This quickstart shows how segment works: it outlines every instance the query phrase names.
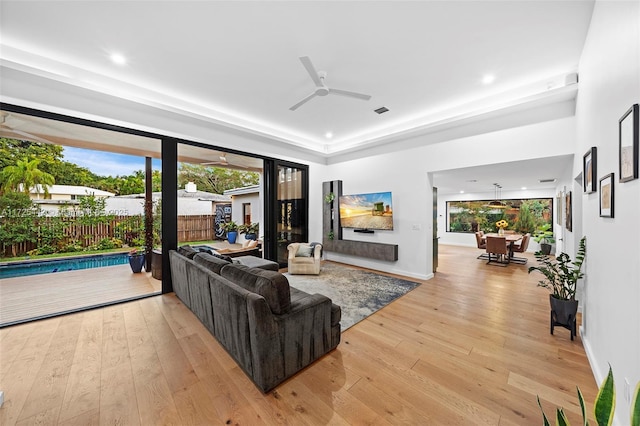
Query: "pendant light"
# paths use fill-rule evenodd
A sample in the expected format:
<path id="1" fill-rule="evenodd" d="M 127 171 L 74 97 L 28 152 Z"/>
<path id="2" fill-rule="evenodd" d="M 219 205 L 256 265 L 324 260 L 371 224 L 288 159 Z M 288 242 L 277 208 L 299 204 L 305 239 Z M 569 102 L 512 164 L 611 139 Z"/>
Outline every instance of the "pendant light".
<path id="1" fill-rule="evenodd" d="M 494 200 L 489 203 L 486 207 L 497 209 L 506 209 L 507 205 L 501 201 L 501 190 L 502 186 L 497 183 L 493 183 L 494 187 Z"/>

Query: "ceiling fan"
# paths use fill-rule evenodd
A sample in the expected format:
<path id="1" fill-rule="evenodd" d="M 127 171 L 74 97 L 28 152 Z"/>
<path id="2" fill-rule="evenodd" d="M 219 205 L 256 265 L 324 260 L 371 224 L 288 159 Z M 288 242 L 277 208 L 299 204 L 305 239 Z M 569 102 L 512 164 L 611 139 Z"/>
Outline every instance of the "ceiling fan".
<path id="1" fill-rule="evenodd" d="M 317 71 L 311 61 L 309 57 L 305 56 L 299 58 L 305 68 L 316 86 L 316 90 L 288 109 L 294 111 L 313 98 L 317 96 L 325 96 L 329 94 L 333 94 L 365 100 L 369 100 L 372 96 L 359 93 L 338 89 L 329 88 L 325 83 L 327 73 L 323 71 Z"/>
<path id="2" fill-rule="evenodd" d="M 200 165 L 205 166 L 224 167 L 234 169 L 239 169 L 254 170 L 254 167 L 249 166 L 238 163 L 238 159 L 236 158 L 233 164 L 229 163 L 227 159 L 227 153 L 221 152 L 219 156 L 219 161 L 213 161 L 200 163 Z"/>
<path id="3" fill-rule="evenodd" d="M 205 162 L 201 163 L 201 165 L 206 166 L 229 166 L 229 164 L 226 157 L 226 153 L 222 152 L 219 157 L 219 161 Z"/>

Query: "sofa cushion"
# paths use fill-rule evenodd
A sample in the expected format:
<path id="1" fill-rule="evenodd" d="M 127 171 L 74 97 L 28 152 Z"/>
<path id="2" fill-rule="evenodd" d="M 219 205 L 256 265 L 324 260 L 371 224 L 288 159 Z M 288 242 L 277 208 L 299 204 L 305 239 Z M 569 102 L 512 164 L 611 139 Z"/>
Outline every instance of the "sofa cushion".
<path id="1" fill-rule="evenodd" d="M 307 245 L 300 244 L 298 247 L 295 257 L 311 257 L 313 254 L 313 249 L 311 246 Z"/>
<path id="2" fill-rule="evenodd" d="M 193 258 L 194 262 L 199 264 L 219 275 L 222 267 L 229 264 L 229 262 L 225 260 L 221 259 L 214 255 L 206 253 L 197 253 Z"/>
<path id="3" fill-rule="evenodd" d="M 303 304 L 305 303 L 304 299 L 310 297 L 310 294 L 298 289 L 294 287 L 290 287 L 291 299 L 291 305 L 294 310 L 296 305 Z M 332 302 L 331 307 L 331 326 L 335 326 L 340 324 L 341 319 L 341 307 Z"/>
<path id="4" fill-rule="evenodd" d="M 286 313 L 290 310 L 291 300 L 289 284 L 285 276 L 277 272 L 248 267 L 244 265 L 232 264 L 224 266 L 221 270 L 221 276 L 247 290 L 260 295 L 265 299 L 269 307 L 274 314 L 282 314 Z"/>
<path id="5" fill-rule="evenodd" d="M 182 255 L 192 260 L 194 256 L 199 253 L 199 252 L 189 245 L 185 245 L 178 247 L 177 252 Z"/>
<path id="6" fill-rule="evenodd" d="M 217 253 L 219 252 L 214 252 L 213 255 L 214 256 L 219 259 L 227 262 L 228 263 L 232 263 L 232 258 L 229 256 L 223 254 Z"/>
<path id="7" fill-rule="evenodd" d="M 253 256 L 240 256 L 233 259 L 234 263 L 238 263 L 252 268 L 257 268 L 266 270 L 277 271 L 279 270 L 279 263 L 275 262 L 259 257 Z"/>

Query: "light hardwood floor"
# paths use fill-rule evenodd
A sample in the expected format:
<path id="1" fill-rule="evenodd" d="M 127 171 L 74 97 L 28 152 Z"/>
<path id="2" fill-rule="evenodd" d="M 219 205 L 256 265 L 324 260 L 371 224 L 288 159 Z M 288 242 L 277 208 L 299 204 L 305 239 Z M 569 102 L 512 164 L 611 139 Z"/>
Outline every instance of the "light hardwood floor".
<path id="1" fill-rule="evenodd" d="M 591 410 L 597 389 L 579 336 L 570 342 L 568 329 L 556 329 L 555 337 L 549 334 L 548 292 L 535 286 L 538 277 L 527 275 L 525 266 L 496 267 L 476 259 L 477 249 L 441 246 L 440 265 L 436 277 L 346 331 L 338 348 L 266 395 L 260 392 L 188 309 L 172 294 L 0 329 L 0 390 L 5 391 L 5 404 L 0 410 L 0 425 L 53 424 L 153 425 L 276 424 L 389 424 L 540 425 L 541 417 L 535 400 L 538 394 L 548 414 L 562 405 L 573 423 L 580 418 L 575 386 L 580 386 Z"/>

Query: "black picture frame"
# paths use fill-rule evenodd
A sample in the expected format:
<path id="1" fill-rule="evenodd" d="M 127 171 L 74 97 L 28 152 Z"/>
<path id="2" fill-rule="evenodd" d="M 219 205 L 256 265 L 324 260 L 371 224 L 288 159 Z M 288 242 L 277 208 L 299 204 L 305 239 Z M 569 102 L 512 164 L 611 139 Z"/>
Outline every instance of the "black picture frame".
<path id="1" fill-rule="evenodd" d="M 569 191 L 565 194 L 565 204 L 566 208 L 565 213 L 565 226 L 568 231 L 572 231 L 572 193 L 573 192 Z"/>
<path id="2" fill-rule="evenodd" d="M 592 193 L 597 191 L 596 181 L 597 179 L 597 147 L 592 147 L 584 154 L 583 159 L 583 183 L 584 193 Z"/>
<path id="3" fill-rule="evenodd" d="M 635 104 L 619 119 L 619 182 L 627 182 L 638 178 L 638 169 L 639 133 L 639 104 Z"/>
<path id="4" fill-rule="evenodd" d="M 599 195 L 600 217 L 613 218 L 614 216 L 614 173 L 611 173 L 601 178 L 599 182 Z"/>

